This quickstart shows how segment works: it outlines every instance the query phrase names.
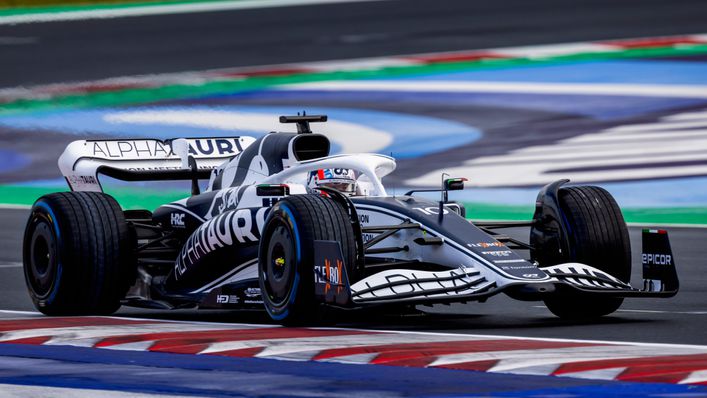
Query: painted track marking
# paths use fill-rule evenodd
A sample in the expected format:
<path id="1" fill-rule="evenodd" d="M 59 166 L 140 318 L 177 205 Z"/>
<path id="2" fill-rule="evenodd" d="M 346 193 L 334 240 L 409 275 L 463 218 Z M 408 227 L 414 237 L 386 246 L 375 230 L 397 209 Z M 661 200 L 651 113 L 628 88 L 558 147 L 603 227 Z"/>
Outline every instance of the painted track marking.
<path id="1" fill-rule="evenodd" d="M 31 397 L 54 398 L 63 398 L 67 397 L 78 398 L 93 398 L 97 397 L 106 398 L 184 398 L 189 396 L 182 395 L 141 393 L 104 390 L 99 391 L 91 389 L 70 388 L 64 387 L 35 386 L 16 384 L 0 384 L 0 395 L 4 397 Z"/>
<path id="2" fill-rule="evenodd" d="M 548 58 L 594 53 L 599 43 L 608 53 L 630 49 L 641 48 L 637 46 L 628 47 L 625 43 L 637 41 L 629 39 L 601 43 L 581 42 L 552 44 L 533 46 L 530 53 L 528 47 L 512 47 L 431 53 L 412 54 L 384 57 L 369 57 L 353 59 L 339 59 L 324 61 L 262 65 L 147 75 L 122 76 L 74 83 L 58 83 L 27 87 L 0 88 L 0 104 L 20 100 L 36 100 L 49 99 L 63 95 L 88 94 L 94 92 L 118 92 L 125 90 L 173 85 L 191 86 L 224 79 L 243 79 L 256 76 L 288 76 L 300 74 L 351 71 L 368 71 L 372 72 L 385 68 L 401 68 L 466 60 L 513 59 L 538 58 L 542 53 Z M 642 39 L 647 48 L 653 48 L 650 41 L 659 41 L 663 47 L 672 48 L 685 44 L 707 44 L 707 34 L 695 34 Z M 292 85 L 291 89 L 305 87 Z M 706 96 L 704 92 L 696 94 Z"/>
<path id="3" fill-rule="evenodd" d="M 448 93 L 517 93 L 550 94 L 592 95 L 658 97 L 683 98 L 692 98 L 703 99 L 707 98 L 707 86 L 667 85 L 623 84 L 573 83 L 562 83 L 502 82 L 437 81 L 383 80 L 375 81 L 338 81 L 296 84 L 277 87 L 281 90 L 312 91 L 357 91 L 374 92 L 379 91 L 433 93 L 441 92 Z"/>
<path id="4" fill-rule="evenodd" d="M 666 314 L 670 314 L 691 315 L 707 315 L 707 311 L 678 311 L 656 310 L 630 309 L 618 309 L 617 312 L 636 313 L 645 313 Z M 538 308 L 545 309 L 548 307 L 537 305 L 532 308 Z"/>
<path id="5" fill-rule="evenodd" d="M 433 186 L 442 170 L 453 175 L 465 175 L 478 187 L 494 187 L 538 185 L 561 178 L 569 178 L 575 183 L 591 183 L 599 181 L 618 181 L 697 176 L 707 174 L 707 154 L 703 148 L 707 147 L 707 129 L 693 128 L 696 123 L 707 123 L 706 112 L 684 112 L 685 118 L 680 114 L 663 117 L 656 123 L 627 124 L 577 136 L 551 143 L 525 147 L 499 155 L 481 156 L 464 162 L 457 166 L 438 170 L 432 170 L 406 181 L 410 186 Z M 691 124 L 682 123 L 688 116 Z"/>
<path id="6" fill-rule="evenodd" d="M 4 16 L 0 17 L 0 25 L 10 25 L 30 23 L 35 23 L 97 19 L 107 19 L 156 15 L 196 13 L 250 9 L 296 6 L 330 4 L 369 1 L 384 1 L 382 0 L 242 0 L 240 1 L 221 1 L 201 2 L 177 4 L 139 5 L 120 8 L 95 9 L 55 12 L 39 12 Z"/>
<path id="7" fill-rule="evenodd" d="M 609 379 L 645 381 L 668 380 L 673 383 L 682 383 L 686 380 L 702 380 L 702 372 L 707 371 L 707 346 L 616 342 L 439 333 L 383 331 L 343 328 L 285 328 L 277 326 L 194 322 L 112 317 L 76 317 L 54 318 L 36 317 L 27 319 L 0 320 L 0 341 L 13 344 L 81 347 L 188 354 L 200 354 L 233 357 L 252 357 L 283 360 L 393 365 L 410 367 L 434 367 L 518 374 L 576 376 Z M 672 361 L 669 369 L 661 365 L 666 357 Z"/>

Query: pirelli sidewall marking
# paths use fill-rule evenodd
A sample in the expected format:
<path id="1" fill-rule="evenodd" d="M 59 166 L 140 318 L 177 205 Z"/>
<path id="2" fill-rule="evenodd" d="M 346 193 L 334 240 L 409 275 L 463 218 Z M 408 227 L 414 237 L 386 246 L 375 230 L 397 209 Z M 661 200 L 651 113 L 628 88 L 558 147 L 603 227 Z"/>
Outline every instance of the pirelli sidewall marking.
<path id="1" fill-rule="evenodd" d="M 192 233 L 183 247 L 175 264 L 175 279 L 179 279 L 190 267 L 197 263 L 205 256 L 221 248 L 235 244 L 244 244 L 258 242 L 265 220 L 270 208 L 259 208 L 255 209 L 241 209 L 228 211 L 204 223 Z"/>

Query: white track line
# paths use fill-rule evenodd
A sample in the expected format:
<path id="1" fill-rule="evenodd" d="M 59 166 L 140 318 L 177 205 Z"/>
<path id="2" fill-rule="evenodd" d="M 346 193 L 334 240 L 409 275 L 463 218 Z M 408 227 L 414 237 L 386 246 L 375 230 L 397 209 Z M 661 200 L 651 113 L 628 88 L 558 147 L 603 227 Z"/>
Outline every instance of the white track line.
<path id="1" fill-rule="evenodd" d="M 218 1 L 194 3 L 134 6 L 122 8 L 96 9 L 91 10 L 33 13 L 0 17 L 0 25 L 11 25 L 16 24 L 97 19 L 108 19 L 126 17 L 210 12 L 248 9 L 327 4 L 346 3 L 368 1 L 383 1 L 381 0 L 242 0 L 238 1 Z"/>
<path id="2" fill-rule="evenodd" d="M 0 313 L 4 314 L 21 315 L 44 315 L 37 311 L 28 311 L 10 310 L 0 310 Z"/>
<path id="3" fill-rule="evenodd" d="M 419 335 L 442 336 L 453 336 L 457 338 L 460 336 L 467 336 L 474 339 L 497 339 L 520 340 L 571 342 L 616 345 L 622 345 L 646 347 L 674 348 L 678 349 L 687 348 L 702 350 L 707 350 L 707 345 L 638 342 L 576 339 L 536 337 L 480 334 L 470 334 L 420 331 L 386 330 L 355 328 L 327 327 L 318 327 L 309 329 L 348 331 L 358 331 L 385 334 Z M 214 322 L 190 321 L 129 317 L 112 316 L 108 318 L 132 320 L 163 322 L 190 324 L 213 325 L 218 328 L 218 325 L 231 327 L 235 329 L 244 328 L 262 327 L 266 328 L 279 327 L 278 325 L 264 324 Z M 36 315 L 40 313 L 36 312 L 5 310 L 0 310 L 0 313 Z"/>
<path id="4" fill-rule="evenodd" d="M 691 348 L 678 349 L 673 347 L 660 349 L 656 347 L 652 350 L 647 350 L 643 347 L 632 345 L 623 346 L 607 345 L 597 345 L 599 346 L 550 348 L 538 349 L 524 349 L 499 351 L 467 352 L 439 355 L 437 359 L 428 365 L 429 367 L 448 365 L 469 362 L 483 361 L 493 359 L 501 361 L 488 371 L 493 372 L 503 372 L 519 368 L 534 367 L 541 365 L 554 364 L 558 366 L 563 363 L 625 358 L 635 358 L 659 356 L 701 354 L 707 350 L 697 351 Z"/>
<path id="5" fill-rule="evenodd" d="M 0 384 L 0 397 L 13 398 L 35 397 L 50 398 L 63 398 L 67 397 L 78 398 L 94 398 L 96 397 L 109 398 L 187 398 L 193 395 L 173 395 L 116 391 L 100 389 L 91 389 L 60 387 L 34 386 L 10 384 Z"/>
<path id="6" fill-rule="evenodd" d="M 0 204 L 0 209 L 20 210 L 26 210 L 31 209 L 31 205 L 27 205 L 9 204 Z"/>
<path id="7" fill-rule="evenodd" d="M 626 224 L 630 227 L 654 227 L 677 228 L 707 228 L 707 224 L 695 224 L 673 223 L 644 223 L 630 222 Z"/>
<path id="8" fill-rule="evenodd" d="M 619 312 L 642 313 L 670 314 L 693 315 L 707 315 L 707 311 L 672 311 L 650 310 L 628 309 L 624 310 L 620 309 L 616 311 Z"/>
<path id="9" fill-rule="evenodd" d="M 376 333 L 405 334 L 418 334 L 444 336 L 457 336 L 461 335 L 473 338 L 503 339 L 566 342 L 595 343 L 600 344 L 627 345 L 650 347 L 663 347 L 707 349 L 707 345 L 676 344 L 670 343 L 655 343 L 639 342 L 577 339 L 536 337 L 480 334 L 467 334 L 443 332 L 414 331 L 394 330 L 386 330 L 355 328 L 329 327 L 317 327 L 311 329 L 328 330 L 351 330 Z M 113 316 L 110 318 L 149 321 L 169 322 L 191 324 L 195 323 L 221 325 L 229 325 L 235 328 L 240 326 L 255 327 L 278 327 L 278 325 L 268 324 L 255 324 L 216 322 L 190 321 L 158 319 Z M 543 305 L 538 307 L 545 308 Z"/>
<path id="10" fill-rule="evenodd" d="M 199 324 L 189 325 L 160 322 L 151 323 L 148 319 L 147 323 L 139 324 L 116 325 L 104 326 L 99 325 L 93 326 L 83 326 L 18 330 L 0 333 L 0 343 L 13 340 L 46 336 L 51 337 L 44 345 L 66 345 L 86 347 L 93 347 L 98 341 L 110 337 L 156 333 L 184 333 L 222 330 L 227 332 L 235 328 L 222 325 L 207 325 Z M 262 328 L 252 327 L 250 328 L 239 328 L 239 330 L 256 330 Z"/>
<path id="11" fill-rule="evenodd" d="M 19 262 L 13 262 L 9 263 L 0 263 L 0 269 L 13 268 L 19 268 L 23 267 L 23 264 Z"/>
<path id="12" fill-rule="evenodd" d="M 398 81 L 382 80 L 374 81 L 340 81 L 294 84 L 278 87 L 276 89 L 285 90 L 342 91 L 381 91 L 404 92 L 437 92 L 460 93 L 521 93 L 544 94 L 595 95 L 653 97 L 690 98 L 707 99 L 707 86 L 693 85 L 664 85 L 563 83 L 493 82 L 446 81 L 414 81 L 402 80 Z"/>
<path id="13" fill-rule="evenodd" d="M 670 314 L 691 315 L 707 315 L 707 311 L 677 311 L 655 310 L 629 309 L 618 309 L 617 312 L 636 313 L 643 313 L 666 314 Z M 547 307 L 539 305 L 534 306 L 534 308 L 540 308 L 544 309 Z"/>

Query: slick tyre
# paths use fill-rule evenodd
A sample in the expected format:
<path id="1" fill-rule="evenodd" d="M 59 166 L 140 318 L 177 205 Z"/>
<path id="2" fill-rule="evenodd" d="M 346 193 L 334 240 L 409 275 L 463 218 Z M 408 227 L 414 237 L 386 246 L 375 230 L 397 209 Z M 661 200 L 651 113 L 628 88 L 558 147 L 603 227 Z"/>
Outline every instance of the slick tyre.
<path id="1" fill-rule="evenodd" d="M 94 192 L 65 192 L 46 195 L 38 199 L 32 208 L 25 232 L 23 247 L 23 264 L 25 279 L 32 301 L 37 309 L 46 315 L 100 315 L 111 314 L 119 308 L 129 286 L 135 277 L 136 265 L 134 242 L 120 206 L 113 198 L 106 194 Z"/>
<path id="2" fill-rule="evenodd" d="M 322 322 L 323 307 L 316 300 L 314 292 L 314 240 L 336 241 L 340 243 L 346 270 L 350 272 L 355 262 L 356 244 L 353 228 L 346 210 L 338 202 L 318 195 L 291 195 L 279 201 L 274 205 L 267 218 L 263 230 L 259 250 L 259 281 L 265 308 L 272 319 L 286 325 L 296 325 Z"/>
<path id="3" fill-rule="evenodd" d="M 629 282 L 631 274 L 631 254 L 628 230 L 620 210 L 614 198 L 603 188 L 592 186 L 565 187 L 559 190 L 560 205 L 568 233 L 570 252 L 566 261 L 583 263 L 606 272 L 625 282 Z M 547 308 L 554 314 L 565 319 L 590 319 L 610 314 L 617 310 L 623 302 L 622 298 L 605 297 L 598 295 L 576 293 L 571 296 L 554 297 L 545 301 Z"/>

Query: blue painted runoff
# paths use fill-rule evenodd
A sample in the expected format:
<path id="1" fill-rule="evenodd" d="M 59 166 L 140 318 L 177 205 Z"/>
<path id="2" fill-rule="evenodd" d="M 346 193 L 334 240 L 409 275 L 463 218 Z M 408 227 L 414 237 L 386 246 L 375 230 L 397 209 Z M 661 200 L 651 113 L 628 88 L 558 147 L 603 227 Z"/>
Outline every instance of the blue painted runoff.
<path id="1" fill-rule="evenodd" d="M 200 356 L 149 352 L 136 352 L 64 346 L 42 346 L 2 344 L 0 348 L 0 384 L 32 385 L 132 392 L 195 395 L 219 397 L 263 396 L 274 397 L 296 396 L 359 397 L 519 397 L 524 396 L 573 398 L 605 396 L 620 397 L 690 397 L 707 396 L 707 387 L 650 383 L 633 383 L 538 376 L 514 375 L 440 369 L 411 368 L 376 365 L 354 365 L 314 362 L 296 362 L 251 358 L 233 358 L 204 355 Z"/>

